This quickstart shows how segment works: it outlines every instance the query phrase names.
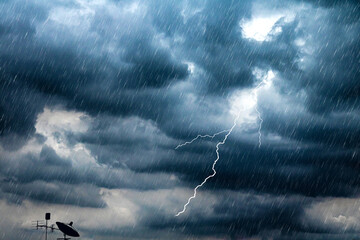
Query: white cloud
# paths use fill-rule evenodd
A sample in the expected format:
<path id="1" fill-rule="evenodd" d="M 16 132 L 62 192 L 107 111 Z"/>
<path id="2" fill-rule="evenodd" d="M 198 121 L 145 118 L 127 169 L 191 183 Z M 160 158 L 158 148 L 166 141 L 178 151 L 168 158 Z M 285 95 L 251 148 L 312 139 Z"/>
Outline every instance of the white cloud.
<path id="1" fill-rule="evenodd" d="M 264 41 L 269 39 L 268 36 L 272 29 L 274 25 L 282 16 L 283 15 L 275 15 L 271 16 L 264 16 L 254 17 L 249 20 L 243 20 L 240 22 L 240 26 L 242 29 L 242 33 L 244 38 L 255 39 L 253 40 L 260 41 Z"/>
<path id="2" fill-rule="evenodd" d="M 316 226 L 323 229 L 330 229 L 341 232 L 352 231 L 360 231 L 360 198 L 331 198 L 322 201 L 313 203 L 312 205 L 305 209 L 303 219 L 304 223 Z"/>
<path id="3" fill-rule="evenodd" d="M 305 4 L 292 5 L 288 5 L 285 3 L 281 4 L 281 6 L 273 2 L 268 2 L 269 6 L 263 7 L 267 5 L 262 1 L 255 1 L 252 7 L 251 18 L 244 18 L 239 22 L 239 26 L 241 29 L 242 36 L 245 38 L 261 42 L 264 41 L 271 41 L 273 36 L 277 35 L 282 32 L 282 25 L 294 21 L 295 17 L 297 13 L 305 8 Z"/>
<path id="4" fill-rule="evenodd" d="M 43 112 L 39 114 L 35 125 L 36 133 L 43 135 L 46 139 L 44 144 L 50 146 L 60 157 L 67 158 L 71 158 L 73 163 L 80 165 L 92 164 L 96 164 L 95 160 L 90 153 L 90 151 L 81 143 L 76 143 L 73 147 L 70 143 L 69 145 L 66 134 L 70 132 L 73 134 L 83 133 L 87 131 L 90 125 L 91 118 L 85 114 L 81 112 L 69 111 L 45 108 Z"/>

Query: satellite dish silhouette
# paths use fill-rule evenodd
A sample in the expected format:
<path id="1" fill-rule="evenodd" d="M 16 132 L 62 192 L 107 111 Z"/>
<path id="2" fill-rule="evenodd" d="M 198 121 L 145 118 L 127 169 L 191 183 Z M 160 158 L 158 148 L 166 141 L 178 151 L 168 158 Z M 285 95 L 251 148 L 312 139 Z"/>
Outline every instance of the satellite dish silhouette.
<path id="1" fill-rule="evenodd" d="M 68 224 L 60 222 L 56 222 L 56 224 L 61 232 L 65 235 L 73 237 L 80 237 L 79 233 L 77 232 L 73 226 L 72 227 L 73 222 L 71 222 Z"/>

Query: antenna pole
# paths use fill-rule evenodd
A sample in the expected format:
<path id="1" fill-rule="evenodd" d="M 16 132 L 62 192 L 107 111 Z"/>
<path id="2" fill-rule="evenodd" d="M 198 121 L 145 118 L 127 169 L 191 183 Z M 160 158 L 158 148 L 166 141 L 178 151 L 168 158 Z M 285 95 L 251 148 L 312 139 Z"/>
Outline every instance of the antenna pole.
<path id="1" fill-rule="evenodd" d="M 45 216 L 46 223 L 45 228 L 46 229 L 45 240 L 47 240 L 48 225 L 48 220 L 50 220 L 50 213 L 46 213 Z"/>
<path id="2" fill-rule="evenodd" d="M 48 224 L 48 220 L 46 218 L 46 225 L 45 230 L 46 228 L 45 240 L 47 240 L 47 236 Z"/>

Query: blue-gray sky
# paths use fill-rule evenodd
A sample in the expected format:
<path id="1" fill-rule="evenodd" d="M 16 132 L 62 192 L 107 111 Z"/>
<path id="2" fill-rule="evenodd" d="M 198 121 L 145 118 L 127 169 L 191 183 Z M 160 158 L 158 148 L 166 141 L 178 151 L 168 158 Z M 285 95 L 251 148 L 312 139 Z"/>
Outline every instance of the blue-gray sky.
<path id="1" fill-rule="evenodd" d="M 356 1 L 225 1 L 150 1 L 122 0 L 12 1 L 0 1 L 0 216 L 0 239 L 39 239 L 41 232 L 31 230 L 31 220 L 42 219 L 46 211 L 52 211 L 54 220 L 73 221 L 84 239 L 355 239 L 360 231 L 360 151 L 360 4 Z M 211 167 L 216 157 L 215 148 L 217 142 L 222 141 L 224 134 L 211 139 L 202 139 L 176 150 L 178 144 L 188 141 L 200 134 L 212 134 L 231 127 L 238 113 L 239 121 L 225 144 L 220 146 L 220 158 L 216 166 L 217 175 L 206 183 L 183 215 L 176 216 L 193 192 L 193 188 L 212 172 Z M 261 114 L 261 148 L 258 142 L 260 121 L 257 111 Z"/>

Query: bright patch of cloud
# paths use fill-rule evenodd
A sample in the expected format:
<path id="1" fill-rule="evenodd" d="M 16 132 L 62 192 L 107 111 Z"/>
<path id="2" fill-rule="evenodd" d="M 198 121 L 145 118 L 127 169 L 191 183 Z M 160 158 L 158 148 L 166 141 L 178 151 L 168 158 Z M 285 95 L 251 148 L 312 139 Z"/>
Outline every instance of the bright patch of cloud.
<path id="1" fill-rule="evenodd" d="M 273 36 L 275 36 L 282 32 L 282 25 L 294 21 L 296 13 L 304 9 L 306 7 L 303 5 L 296 5 L 285 7 L 268 9 L 264 8 L 264 1 L 260 1 L 254 3 L 252 7 L 252 13 L 250 19 L 243 18 L 239 23 L 241 29 L 241 33 L 243 38 L 249 39 L 261 42 L 264 41 L 271 41 Z"/>
<path id="2" fill-rule="evenodd" d="M 321 202 L 315 203 L 306 209 L 304 215 L 304 221 L 310 222 L 320 228 L 326 229 L 330 229 L 340 231 L 360 231 L 360 225 L 359 223 L 360 219 L 360 202 L 358 198 L 347 199 L 345 198 L 335 198 L 331 199 L 328 199 Z"/>
<path id="3" fill-rule="evenodd" d="M 231 108 L 230 112 L 234 115 L 236 115 L 240 112 L 242 112 L 243 120 L 248 119 L 252 119 L 255 121 L 257 117 L 255 116 L 256 114 L 255 108 L 257 104 L 258 98 L 258 92 L 270 87 L 275 76 L 274 72 L 272 70 L 266 71 L 256 68 L 255 67 L 253 74 L 258 80 L 260 85 L 256 87 L 256 86 L 250 89 L 243 89 L 235 92 L 232 96 L 230 101 L 231 103 Z"/>
<path id="4" fill-rule="evenodd" d="M 242 34 L 244 38 L 253 39 L 257 41 L 263 41 L 268 40 L 268 36 L 272 29 L 274 25 L 282 16 L 283 15 L 274 15 L 272 16 L 268 16 L 254 17 L 249 20 L 243 20 L 240 22 L 240 26 L 242 29 Z"/>
<path id="5" fill-rule="evenodd" d="M 35 125 L 36 133 L 43 135 L 46 139 L 45 144 L 53 148 L 58 155 L 66 158 L 70 157 L 75 160 L 79 163 L 95 163 L 95 161 L 91 155 L 89 150 L 81 143 L 78 143 L 72 147 L 68 142 L 66 134 L 70 132 L 73 134 L 86 132 L 88 130 L 90 122 L 90 118 L 82 112 L 67 111 L 61 110 L 53 110 L 45 108 L 43 113 L 39 114 Z"/>

